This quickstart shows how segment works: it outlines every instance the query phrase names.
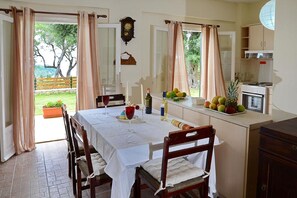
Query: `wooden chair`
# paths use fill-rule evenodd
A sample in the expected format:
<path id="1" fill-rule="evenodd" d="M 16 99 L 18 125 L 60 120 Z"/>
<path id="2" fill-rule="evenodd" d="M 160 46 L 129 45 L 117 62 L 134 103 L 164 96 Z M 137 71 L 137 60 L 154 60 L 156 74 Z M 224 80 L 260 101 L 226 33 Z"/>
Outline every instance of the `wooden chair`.
<path id="1" fill-rule="evenodd" d="M 122 94 L 111 94 L 113 95 L 109 95 L 109 102 L 107 106 L 107 107 L 120 106 L 124 106 L 125 104 L 125 96 Z M 104 108 L 104 105 L 102 99 L 102 95 L 96 98 L 96 107 L 99 108 Z"/>
<path id="2" fill-rule="evenodd" d="M 77 197 L 82 197 L 82 190 L 86 189 L 90 189 L 91 198 L 95 198 L 95 187 L 113 181 L 104 171 L 106 163 L 103 159 L 99 153 L 91 153 L 90 150 L 86 131 L 82 125 L 73 117 L 71 117 L 70 120 L 72 134 L 72 138 L 76 157 L 77 170 L 76 175 L 77 173 Z M 79 150 L 79 144 L 82 144 L 84 149 L 84 155 L 81 154 Z M 87 177 L 87 181 L 85 185 L 83 183 L 82 176 L 81 172 L 82 174 Z"/>
<path id="3" fill-rule="evenodd" d="M 186 130 L 182 130 L 169 133 L 168 137 L 164 137 L 163 156 L 162 158 L 150 160 L 139 167 L 136 168 L 136 180 L 134 186 L 134 197 L 141 198 L 141 181 L 156 192 L 155 195 L 162 197 L 169 197 L 187 193 L 189 191 L 199 188 L 200 197 L 207 198 L 208 196 L 208 192 L 209 174 L 214 143 L 215 131 L 210 124 L 209 126 L 198 127 Z M 203 151 L 207 152 L 206 165 L 204 170 L 193 165 L 185 157 L 187 155 Z M 207 138 L 207 142 L 199 145 L 193 142 L 199 140 L 204 139 Z M 174 146 L 192 142 L 190 146 L 178 148 Z"/>
<path id="4" fill-rule="evenodd" d="M 68 175 L 71 179 L 72 177 L 73 192 L 74 196 L 76 193 L 76 184 L 75 165 L 75 159 L 74 148 L 71 136 L 69 120 L 69 116 L 66 109 L 66 105 L 64 103 L 61 108 L 62 110 L 63 120 L 65 128 L 67 145 L 68 145 L 68 152 L 67 156 L 68 162 Z"/>
<path id="5" fill-rule="evenodd" d="M 72 180 L 73 193 L 75 196 L 76 192 L 76 181 L 77 183 L 75 169 L 76 164 L 75 159 L 75 154 L 74 147 L 72 139 L 71 130 L 70 126 L 69 115 L 67 111 L 66 106 L 64 103 L 61 108 L 62 110 L 63 120 L 65 128 L 67 145 L 68 145 L 68 152 L 67 156 L 68 162 L 68 176 L 73 179 Z M 90 147 L 89 145 L 91 154 L 92 153 L 96 153 L 97 152 L 91 144 Z M 84 150 L 81 144 L 79 147 L 79 151 L 82 155 L 84 154 Z"/>

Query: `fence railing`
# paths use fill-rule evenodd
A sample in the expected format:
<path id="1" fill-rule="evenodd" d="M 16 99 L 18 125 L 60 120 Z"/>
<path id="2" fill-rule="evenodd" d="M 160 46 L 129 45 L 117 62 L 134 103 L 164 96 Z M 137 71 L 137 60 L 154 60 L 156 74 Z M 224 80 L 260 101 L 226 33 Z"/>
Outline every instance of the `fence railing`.
<path id="1" fill-rule="evenodd" d="M 72 88 L 76 88 L 77 77 L 59 77 L 55 78 L 35 78 L 34 81 L 34 86 L 35 90 L 44 90 L 55 89 Z"/>

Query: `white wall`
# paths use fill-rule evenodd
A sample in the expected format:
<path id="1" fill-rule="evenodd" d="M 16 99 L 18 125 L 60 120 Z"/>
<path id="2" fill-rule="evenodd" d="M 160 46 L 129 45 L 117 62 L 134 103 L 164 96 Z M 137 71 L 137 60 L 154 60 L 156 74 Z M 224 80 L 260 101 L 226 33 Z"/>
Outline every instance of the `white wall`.
<path id="1" fill-rule="evenodd" d="M 133 94 L 133 98 L 138 98 L 134 102 L 139 102 L 140 94 L 140 83 L 144 84 L 144 89 L 152 86 L 153 79 L 151 77 L 153 65 L 151 54 L 152 44 L 151 31 L 153 25 L 166 26 L 163 19 L 186 21 L 203 23 L 220 24 L 220 31 L 236 31 L 236 22 L 238 17 L 237 8 L 237 4 L 233 3 L 214 0 L 127 0 L 83 0 L 85 1 L 77 0 L 26 0 L 0 1 L 0 7 L 7 7 L 10 5 L 15 5 L 19 8 L 22 6 L 27 6 L 37 10 L 68 12 L 76 12 L 76 10 L 94 11 L 99 13 L 108 15 L 108 20 L 102 20 L 103 23 L 119 23 L 119 19 L 129 16 L 136 20 L 135 25 L 135 38 L 130 41 L 127 46 L 122 41 L 122 52 L 126 51 L 132 54 L 137 61 L 137 65 L 126 65 L 122 66 L 122 75 L 121 79 L 124 87 L 129 80 L 129 85 L 133 86 L 128 92 Z"/>
<path id="2" fill-rule="evenodd" d="M 297 17 L 297 1 L 293 0 L 276 0 L 276 21 L 274 51 L 274 79 L 273 102 L 274 114 L 281 119 L 282 113 L 286 112 L 294 114 L 297 114 L 297 107 L 296 103 L 297 97 L 297 87 L 296 89 L 297 81 L 297 49 L 296 51 L 297 41 L 296 37 L 297 29 L 296 21 Z"/>

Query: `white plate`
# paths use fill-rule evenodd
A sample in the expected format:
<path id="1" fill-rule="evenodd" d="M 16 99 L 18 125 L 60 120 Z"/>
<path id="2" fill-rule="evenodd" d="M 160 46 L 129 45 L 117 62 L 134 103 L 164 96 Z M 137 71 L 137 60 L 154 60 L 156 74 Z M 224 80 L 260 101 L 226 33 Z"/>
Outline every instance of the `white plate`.
<path id="1" fill-rule="evenodd" d="M 120 121 L 125 122 L 129 122 L 129 119 L 125 118 L 127 119 L 122 119 L 121 116 L 116 116 L 116 118 Z M 136 117 L 134 114 L 134 117 L 130 120 L 133 121 L 138 120 L 139 119 L 137 115 Z"/>
<path id="2" fill-rule="evenodd" d="M 242 112 L 238 112 L 231 114 L 227 114 L 229 113 L 222 112 L 215 110 L 203 107 L 205 108 L 203 109 L 206 109 L 213 112 L 219 113 L 224 115 L 231 116 L 238 115 L 246 113 L 246 110 Z"/>

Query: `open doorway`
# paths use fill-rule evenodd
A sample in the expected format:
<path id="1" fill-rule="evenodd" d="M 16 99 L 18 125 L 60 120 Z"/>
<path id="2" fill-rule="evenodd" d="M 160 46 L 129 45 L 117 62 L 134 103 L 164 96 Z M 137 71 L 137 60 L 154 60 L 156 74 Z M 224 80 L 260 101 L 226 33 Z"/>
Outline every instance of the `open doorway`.
<path id="1" fill-rule="evenodd" d="M 44 142 L 65 139 L 65 131 L 61 114 L 61 105 L 66 104 L 69 114 L 74 114 L 76 101 L 76 77 L 77 55 L 77 24 L 64 24 L 42 23 L 36 22 L 35 26 L 34 47 L 34 62 L 35 69 L 34 73 L 35 79 L 34 83 L 35 97 L 35 142 Z M 57 108 L 58 113 L 55 116 L 54 109 Z"/>

